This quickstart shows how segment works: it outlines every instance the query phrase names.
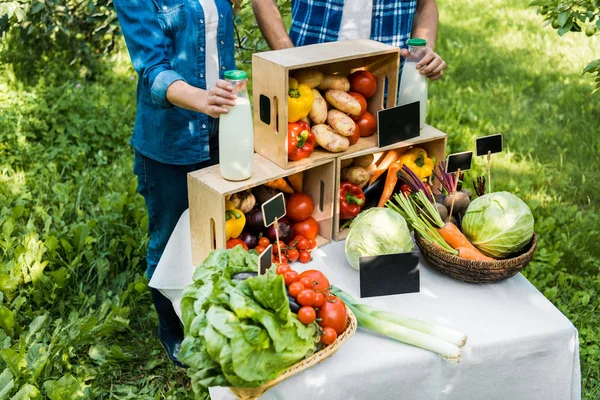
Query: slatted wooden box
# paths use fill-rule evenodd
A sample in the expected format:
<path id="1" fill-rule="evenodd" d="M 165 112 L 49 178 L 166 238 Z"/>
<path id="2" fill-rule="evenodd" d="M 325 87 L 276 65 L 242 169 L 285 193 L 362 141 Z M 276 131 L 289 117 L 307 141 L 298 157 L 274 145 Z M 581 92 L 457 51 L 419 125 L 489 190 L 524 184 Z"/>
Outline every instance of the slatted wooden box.
<path id="1" fill-rule="evenodd" d="M 436 163 L 445 159 L 447 135 L 439 130 L 428 125 L 425 125 L 419 137 L 376 149 L 367 149 L 353 154 L 345 155 L 338 157 L 336 161 L 335 210 L 334 214 L 333 233 L 334 240 L 338 241 L 346 239 L 348 228 L 341 229 L 342 224 L 339 217 L 340 203 L 339 193 L 342 164 L 344 161 L 365 155 L 378 153 L 393 149 L 404 149 L 408 150 L 413 147 L 421 147 L 426 151 L 429 157 L 435 157 Z"/>
<path id="2" fill-rule="evenodd" d="M 254 173 L 250 179 L 239 182 L 227 181 L 221 177 L 219 165 L 209 167 L 188 174 L 189 207 L 190 217 L 193 262 L 196 266 L 201 263 L 211 251 L 217 248 L 225 248 L 225 196 L 244 190 L 256 187 L 269 181 L 304 171 L 303 192 L 311 196 L 315 205 L 315 209 L 312 216 L 318 221 L 320 233 L 316 240 L 318 248 L 330 242 L 332 237 L 334 202 L 333 198 L 335 186 L 335 160 L 319 160 L 310 165 L 300 165 L 292 169 L 283 169 L 255 152 L 254 157 Z"/>
<path id="3" fill-rule="evenodd" d="M 395 106 L 397 95 L 400 53 L 398 48 L 369 40 L 353 40 L 319 44 L 254 54 L 252 63 L 253 79 L 253 119 L 255 139 L 255 151 L 272 161 L 282 168 L 291 169 L 325 159 L 329 159 L 378 147 L 377 133 L 369 137 L 362 138 L 344 153 L 332 153 L 320 148 L 316 149 L 310 157 L 297 161 L 288 161 L 287 142 L 288 107 L 287 101 L 289 77 L 291 72 L 307 68 L 315 68 L 326 74 L 345 76 L 356 70 L 365 69 L 373 73 L 377 80 L 377 92 L 368 101 L 368 110 L 377 119 L 377 111 Z M 388 95 L 384 106 L 384 94 L 386 85 Z"/>

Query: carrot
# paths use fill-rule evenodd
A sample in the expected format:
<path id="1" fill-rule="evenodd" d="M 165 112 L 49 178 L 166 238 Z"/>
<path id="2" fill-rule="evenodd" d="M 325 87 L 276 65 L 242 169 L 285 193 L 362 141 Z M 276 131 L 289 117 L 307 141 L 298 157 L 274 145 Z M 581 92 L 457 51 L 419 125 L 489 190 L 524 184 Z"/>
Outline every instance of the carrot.
<path id="1" fill-rule="evenodd" d="M 390 150 L 385 156 L 382 161 L 378 164 L 376 169 L 371 177 L 369 184 L 373 184 L 391 165 L 399 159 L 400 155 L 400 150 Z"/>
<path id="2" fill-rule="evenodd" d="M 291 175 L 287 177 L 291 185 L 296 192 L 302 192 L 303 184 L 303 173 L 302 171 Z"/>
<path id="3" fill-rule="evenodd" d="M 441 228 L 435 228 L 447 244 L 448 243 L 453 248 L 459 251 L 459 257 L 479 261 L 494 261 L 494 259 L 486 256 L 477 249 L 453 223 L 448 222 Z M 461 255 L 461 248 L 464 255 Z"/>
<path id="4" fill-rule="evenodd" d="M 264 184 L 265 186 L 280 190 L 285 193 L 292 194 L 294 193 L 294 189 L 286 182 L 284 178 L 279 178 L 272 181 L 268 182 Z"/>
<path id="5" fill-rule="evenodd" d="M 474 247 L 459 247 L 455 249 L 458 250 L 458 257 L 465 259 L 476 261 L 486 261 L 488 262 L 497 261 L 492 258 L 486 256 Z"/>
<path id="6" fill-rule="evenodd" d="M 400 165 L 397 161 L 391 164 L 388 170 L 383 191 L 377 207 L 383 207 L 387 202 L 391 196 L 398 180 L 397 174 L 400 168 Z"/>

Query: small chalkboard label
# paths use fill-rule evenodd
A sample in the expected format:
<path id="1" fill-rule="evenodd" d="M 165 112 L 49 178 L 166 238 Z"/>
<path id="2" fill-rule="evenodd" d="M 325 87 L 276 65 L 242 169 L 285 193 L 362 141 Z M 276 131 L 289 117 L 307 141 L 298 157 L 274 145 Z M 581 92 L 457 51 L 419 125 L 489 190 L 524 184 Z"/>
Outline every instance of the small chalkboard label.
<path id="1" fill-rule="evenodd" d="M 268 271 L 272 264 L 272 245 L 270 245 L 259 255 L 258 270 L 258 274 L 261 275 L 265 274 Z"/>
<path id="2" fill-rule="evenodd" d="M 497 134 L 491 135 L 483 137 L 476 138 L 476 156 L 484 156 L 490 153 L 498 153 L 503 151 L 503 136 L 501 132 Z"/>
<path id="3" fill-rule="evenodd" d="M 449 173 L 457 172 L 458 170 L 463 171 L 469 170 L 471 167 L 473 153 L 470 150 L 465 152 L 450 154 L 448 157 L 446 167 L 446 172 Z"/>
<path id="4" fill-rule="evenodd" d="M 376 256 L 360 257 L 360 297 L 363 298 L 419 292 L 420 288 L 419 263 L 419 252 L 410 252 L 408 253 L 402 253 Z"/>
<path id="5" fill-rule="evenodd" d="M 282 192 L 262 204 L 262 210 L 264 223 L 265 227 L 268 227 L 274 223 L 275 219 L 279 219 L 286 215 L 285 204 L 285 199 Z"/>
<path id="6" fill-rule="evenodd" d="M 377 113 L 378 127 L 378 141 L 379 147 L 383 147 L 420 136 L 420 106 L 419 101 L 382 110 Z"/>

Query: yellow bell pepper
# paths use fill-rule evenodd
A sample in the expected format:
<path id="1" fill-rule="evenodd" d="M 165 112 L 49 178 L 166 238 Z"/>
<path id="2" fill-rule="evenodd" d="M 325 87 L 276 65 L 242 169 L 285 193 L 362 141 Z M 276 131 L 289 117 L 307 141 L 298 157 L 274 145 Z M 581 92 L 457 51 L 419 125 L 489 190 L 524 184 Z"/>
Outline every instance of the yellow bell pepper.
<path id="1" fill-rule="evenodd" d="M 245 225 L 246 219 L 244 213 L 240 210 L 235 208 L 234 203 L 230 201 L 226 201 L 225 206 L 226 210 L 225 215 L 226 220 L 225 224 L 226 236 L 226 240 L 233 238 L 237 238 L 242 232 Z"/>
<path id="2" fill-rule="evenodd" d="M 314 96 L 310 87 L 305 84 L 299 84 L 297 80 L 293 78 L 289 78 L 288 105 L 288 122 L 292 123 L 306 117 L 310 111 L 314 100 Z"/>
<path id="3" fill-rule="evenodd" d="M 404 153 L 400 156 L 399 161 L 400 165 L 405 165 L 409 168 L 421 179 L 425 179 L 429 177 L 433 172 L 435 162 L 429 157 L 424 149 L 416 147 Z"/>

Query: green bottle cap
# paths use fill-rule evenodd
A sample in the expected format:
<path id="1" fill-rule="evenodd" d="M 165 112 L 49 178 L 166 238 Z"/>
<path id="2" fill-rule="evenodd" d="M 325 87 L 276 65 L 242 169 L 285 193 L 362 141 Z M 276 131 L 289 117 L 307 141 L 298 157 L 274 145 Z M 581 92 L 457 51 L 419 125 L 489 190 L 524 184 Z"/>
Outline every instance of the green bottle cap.
<path id="1" fill-rule="evenodd" d="M 408 45 L 416 47 L 417 46 L 424 46 L 426 45 L 426 41 L 427 40 L 418 38 L 408 39 Z"/>
<path id="2" fill-rule="evenodd" d="M 224 78 L 230 80 L 243 80 L 247 78 L 246 72 L 241 70 L 229 70 L 224 73 Z"/>

